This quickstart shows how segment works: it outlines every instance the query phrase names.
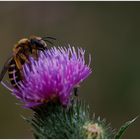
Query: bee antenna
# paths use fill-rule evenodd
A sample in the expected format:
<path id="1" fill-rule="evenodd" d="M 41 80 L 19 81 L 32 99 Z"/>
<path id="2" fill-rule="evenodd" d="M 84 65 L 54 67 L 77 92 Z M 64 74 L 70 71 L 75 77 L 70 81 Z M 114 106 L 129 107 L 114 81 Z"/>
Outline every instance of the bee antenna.
<path id="1" fill-rule="evenodd" d="M 43 40 L 53 45 L 54 44 L 50 41 L 46 39 Z"/>
<path id="2" fill-rule="evenodd" d="M 56 40 L 56 38 L 47 36 L 48 37 L 44 37 L 41 39 L 45 40 L 43 39 L 51 39 Z"/>

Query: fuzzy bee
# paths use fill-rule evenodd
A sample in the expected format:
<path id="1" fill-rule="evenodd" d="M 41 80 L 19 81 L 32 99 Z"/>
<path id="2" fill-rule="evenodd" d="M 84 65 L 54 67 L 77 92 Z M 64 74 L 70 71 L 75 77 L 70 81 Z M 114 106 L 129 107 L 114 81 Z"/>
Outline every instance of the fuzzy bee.
<path id="1" fill-rule="evenodd" d="M 26 63 L 30 63 L 29 60 L 29 56 L 31 56 L 35 59 L 37 60 L 38 56 L 38 51 L 43 51 L 47 49 L 47 45 L 46 42 L 48 42 L 52 44 L 52 42 L 47 39 L 54 39 L 56 38 L 49 37 L 45 37 L 43 38 L 35 36 L 31 36 L 28 40 L 28 38 L 24 38 L 18 41 L 18 43 L 14 46 L 13 50 L 13 54 L 7 61 L 3 67 L 3 68 L 0 74 L 0 82 L 1 82 L 5 75 L 8 70 L 8 72 L 9 80 L 13 87 L 18 88 L 18 82 L 22 80 L 24 77 L 23 73 L 22 72 L 23 65 Z"/>

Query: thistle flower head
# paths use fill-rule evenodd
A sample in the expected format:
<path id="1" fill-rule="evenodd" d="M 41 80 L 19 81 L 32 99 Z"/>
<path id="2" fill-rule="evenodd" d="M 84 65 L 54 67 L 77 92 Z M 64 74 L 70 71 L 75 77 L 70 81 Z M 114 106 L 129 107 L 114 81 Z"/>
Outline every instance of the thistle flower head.
<path id="1" fill-rule="evenodd" d="M 13 89 L 13 94 L 24 103 L 26 107 L 33 107 L 41 104 L 47 102 L 58 100 L 63 105 L 69 105 L 72 94 L 73 88 L 77 86 L 90 75 L 91 71 L 90 66 L 89 68 L 90 60 L 90 55 L 89 58 L 89 65 L 85 64 L 85 50 L 84 50 L 80 48 L 76 49 L 73 47 L 68 46 L 70 47 L 67 48 L 59 47 L 58 48 L 54 47 L 49 50 L 44 51 L 46 52 L 41 52 L 39 53 L 39 57 L 37 61 L 30 57 L 30 64 L 26 64 L 23 66 L 24 80 L 19 83 L 18 89 Z"/>

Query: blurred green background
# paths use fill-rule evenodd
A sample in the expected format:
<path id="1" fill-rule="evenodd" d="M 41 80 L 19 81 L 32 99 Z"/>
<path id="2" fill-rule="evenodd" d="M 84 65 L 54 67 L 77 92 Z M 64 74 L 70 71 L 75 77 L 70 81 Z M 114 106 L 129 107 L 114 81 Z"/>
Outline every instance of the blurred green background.
<path id="1" fill-rule="evenodd" d="M 91 106 L 91 110 L 95 112 L 103 118 L 106 118 L 109 123 L 110 121 L 114 128 L 118 128 L 125 122 L 140 114 L 140 38 L 140 2 L 0 2 L 0 60 L 1 68 L 6 60 L 12 53 L 12 47 L 18 40 L 24 37 L 29 37 L 30 35 L 47 36 L 57 37 L 56 45 L 65 45 L 69 44 L 85 48 L 88 53 L 91 53 L 92 57 L 92 62 L 91 66 L 93 69 L 93 73 L 82 85 L 79 92 L 82 99 L 84 99 Z M 30 110 L 26 110 L 15 104 L 15 103 L 19 102 L 0 84 L 0 138 L 33 138 L 31 132 L 31 128 L 21 117 L 21 115 L 28 116 L 31 112 Z M 140 119 L 138 119 L 127 131 L 123 138 L 140 138 Z"/>

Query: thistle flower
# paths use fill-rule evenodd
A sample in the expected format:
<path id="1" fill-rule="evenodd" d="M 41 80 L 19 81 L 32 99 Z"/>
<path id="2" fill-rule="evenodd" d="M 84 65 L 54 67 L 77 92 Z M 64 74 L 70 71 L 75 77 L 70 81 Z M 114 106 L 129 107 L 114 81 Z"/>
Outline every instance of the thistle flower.
<path id="1" fill-rule="evenodd" d="M 30 64 L 26 64 L 23 66 L 24 80 L 19 83 L 18 89 L 13 89 L 13 95 L 14 95 L 24 103 L 26 107 L 34 107 L 43 103 L 57 100 L 63 105 L 68 105 L 70 102 L 72 95 L 73 88 L 77 86 L 90 75 L 91 71 L 90 67 L 89 67 L 91 59 L 90 54 L 89 57 L 89 65 L 85 64 L 85 52 L 86 51 L 81 48 L 77 48 L 77 52 L 74 47 L 67 47 L 69 48 L 58 47 L 58 48 L 54 47 L 49 50 L 44 51 L 46 52 L 41 52 L 39 53 L 39 57 L 37 61 L 30 57 Z"/>

